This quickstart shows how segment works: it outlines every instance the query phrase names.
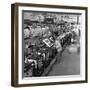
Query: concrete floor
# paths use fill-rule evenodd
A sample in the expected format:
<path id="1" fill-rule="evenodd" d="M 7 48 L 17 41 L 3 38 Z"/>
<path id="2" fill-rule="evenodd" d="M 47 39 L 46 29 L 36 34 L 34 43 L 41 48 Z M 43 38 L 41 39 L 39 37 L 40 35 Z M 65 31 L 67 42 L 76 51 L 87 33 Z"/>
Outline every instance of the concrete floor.
<path id="1" fill-rule="evenodd" d="M 75 53 L 75 52 L 70 54 L 67 50 L 67 48 L 63 53 L 61 57 L 60 54 L 58 54 L 57 59 L 57 60 L 50 71 L 47 76 L 54 76 L 67 75 L 79 75 L 80 73 L 80 54 L 79 53 Z"/>

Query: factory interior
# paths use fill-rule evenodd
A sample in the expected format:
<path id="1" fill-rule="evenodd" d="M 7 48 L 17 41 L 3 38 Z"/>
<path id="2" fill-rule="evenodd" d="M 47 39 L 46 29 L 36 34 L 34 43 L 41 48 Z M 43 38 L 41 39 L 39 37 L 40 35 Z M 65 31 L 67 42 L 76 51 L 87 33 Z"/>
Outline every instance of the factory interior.
<path id="1" fill-rule="evenodd" d="M 23 49 L 24 56 L 23 65 L 24 71 L 23 69 L 24 75 L 22 76 L 27 77 L 40 77 L 51 76 L 55 76 L 74 75 L 79 75 L 80 73 L 80 46 L 81 28 L 81 14 L 73 13 L 63 13 L 43 12 L 37 12 L 32 11 L 28 12 L 24 12 L 23 19 L 23 32 L 24 38 L 23 36 L 24 51 Z"/>

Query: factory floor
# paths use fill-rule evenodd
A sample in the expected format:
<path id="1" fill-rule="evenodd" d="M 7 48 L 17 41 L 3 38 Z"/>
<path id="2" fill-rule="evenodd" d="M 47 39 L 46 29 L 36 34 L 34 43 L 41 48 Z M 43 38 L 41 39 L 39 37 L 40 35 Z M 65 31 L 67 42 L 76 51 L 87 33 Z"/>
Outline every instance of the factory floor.
<path id="1" fill-rule="evenodd" d="M 57 56 L 57 61 L 55 63 L 52 67 L 47 76 L 54 76 L 67 75 L 79 75 L 80 73 L 80 54 L 76 52 L 70 53 L 69 53 L 67 49 L 63 52 L 62 56 L 60 56 L 59 52 Z"/>

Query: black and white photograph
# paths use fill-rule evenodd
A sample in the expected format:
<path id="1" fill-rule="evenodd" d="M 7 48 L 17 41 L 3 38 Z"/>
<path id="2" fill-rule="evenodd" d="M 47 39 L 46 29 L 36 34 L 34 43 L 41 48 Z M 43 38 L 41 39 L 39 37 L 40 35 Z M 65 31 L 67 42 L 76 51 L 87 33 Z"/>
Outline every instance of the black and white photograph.
<path id="1" fill-rule="evenodd" d="M 60 13 L 51 12 L 27 11 L 23 11 L 23 31 L 24 39 L 23 43 L 24 47 L 24 77 L 34 77 L 51 76 L 55 76 L 74 75 L 80 75 L 80 39 L 81 29 L 82 19 L 81 21 L 82 15 L 79 13 L 72 13 L 58 12 Z"/>
<path id="2" fill-rule="evenodd" d="M 39 85 L 50 85 L 59 84 L 78 83 L 82 83 L 87 82 L 87 7 L 66 6 L 53 5 L 33 4 L 25 4 L 17 3 L 13 5 L 12 6 L 12 55 L 12 84 L 14 84 L 14 86 L 20 86 Z"/>

